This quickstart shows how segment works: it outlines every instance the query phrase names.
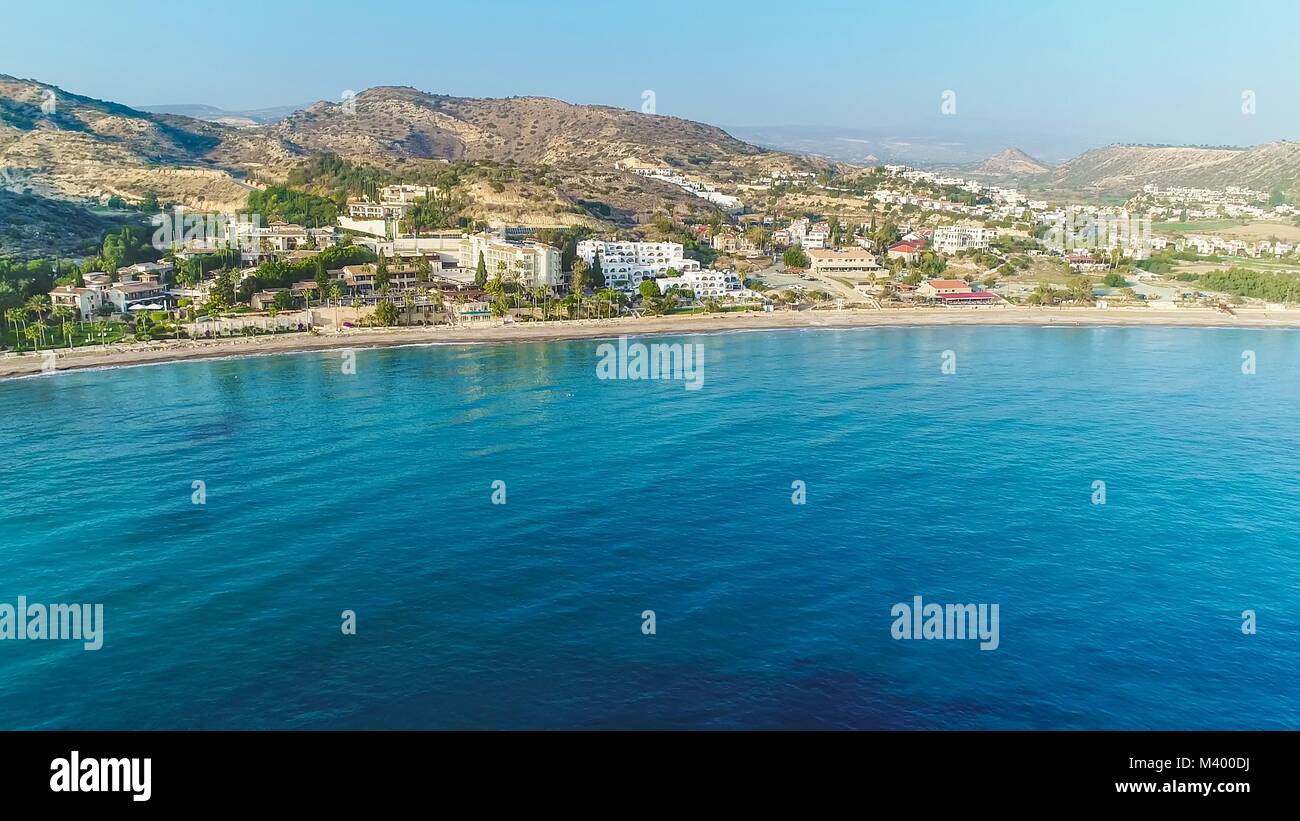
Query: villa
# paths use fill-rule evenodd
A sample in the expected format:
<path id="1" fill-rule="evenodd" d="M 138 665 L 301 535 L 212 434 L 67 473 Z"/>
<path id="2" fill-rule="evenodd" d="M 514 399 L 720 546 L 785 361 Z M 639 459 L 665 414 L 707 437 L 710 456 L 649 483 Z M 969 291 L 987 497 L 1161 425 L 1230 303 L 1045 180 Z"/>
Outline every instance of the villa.
<path id="1" fill-rule="evenodd" d="M 57 287 L 49 292 L 49 296 L 54 307 L 64 306 L 72 308 L 77 314 L 80 321 L 88 321 L 95 317 L 103 305 L 103 292 L 101 287 L 77 287 L 69 285 Z"/>
<path id="2" fill-rule="evenodd" d="M 887 255 L 891 258 L 897 258 L 909 263 L 915 262 L 920 256 L 921 251 L 924 246 L 924 241 L 920 239 L 914 240 L 901 240 L 887 247 Z"/>

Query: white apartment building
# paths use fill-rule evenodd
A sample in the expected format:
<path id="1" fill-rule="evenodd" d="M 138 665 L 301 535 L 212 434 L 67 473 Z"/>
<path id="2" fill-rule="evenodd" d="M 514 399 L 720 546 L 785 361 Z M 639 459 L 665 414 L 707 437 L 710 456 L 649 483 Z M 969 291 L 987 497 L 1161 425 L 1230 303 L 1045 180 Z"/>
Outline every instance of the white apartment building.
<path id="1" fill-rule="evenodd" d="M 665 277 L 670 268 L 682 274 L 701 271 L 699 261 L 684 258 L 683 244 L 670 242 L 645 242 L 588 240 L 577 242 L 576 255 L 592 266 L 599 253 L 601 272 L 607 285 L 622 291 L 634 291 L 643 281 Z"/>
<path id="2" fill-rule="evenodd" d="M 944 253 L 954 253 L 961 250 L 987 248 L 990 243 L 997 238 L 999 232 L 995 229 L 971 226 L 950 226 L 936 229 L 932 238 L 932 244 L 935 250 Z"/>
<path id="3" fill-rule="evenodd" d="M 686 272 L 676 277 L 666 277 L 654 279 L 662 294 L 674 286 L 691 290 L 697 298 L 731 296 L 741 296 L 746 293 L 736 273 L 732 271 L 719 271 L 710 269 Z"/>
<path id="4" fill-rule="evenodd" d="M 521 241 L 508 241 L 491 234 L 476 234 L 462 237 L 458 255 L 460 268 L 476 270 L 479 258 L 483 259 L 488 277 L 492 278 L 503 272 L 506 278 L 514 275 L 522 283 L 531 287 L 558 287 L 562 281 L 561 259 L 559 249 L 535 242 Z"/>

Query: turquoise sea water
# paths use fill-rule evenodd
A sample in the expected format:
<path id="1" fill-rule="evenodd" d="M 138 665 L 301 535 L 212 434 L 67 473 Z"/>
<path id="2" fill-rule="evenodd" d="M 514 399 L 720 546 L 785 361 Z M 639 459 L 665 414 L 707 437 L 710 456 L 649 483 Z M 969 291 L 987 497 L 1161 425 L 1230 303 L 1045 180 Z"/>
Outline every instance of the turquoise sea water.
<path id="1" fill-rule="evenodd" d="M 343 374 L 335 352 L 61 374 L 0 384 L 0 602 L 103 602 L 104 648 L 88 653 L 76 642 L 0 640 L 0 728 L 1300 728 L 1300 333 L 1177 329 L 916 328 L 743 333 L 650 340 L 704 345 L 705 384 L 596 380 L 597 341 L 358 351 L 356 375 Z M 982 652 L 974 641 L 894 641 L 890 607 L 918 595 L 937 603 L 999 603 L 1000 647 Z M 1256 610 L 1259 633 L 1243 636 L 1241 612 Z M 357 635 L 341 634 L 342 610 L 356 611 Z M 1256 352 L 1258 373 L 1242 374 L 1242 350 Z M 642 635 L 642 611 L 655 610 L 656 635 Z M 807 504 L 791 504 L 793 481 L 806 482 Z M 191 504 L 193 481 L 206 482 L 206 505 Z M 1106 482 L 1106 505 L 1091 504 L 1094 480 Z M 490 503 L 495 480 L 506 482 L 507 504 Z M 956 353 L 956 374 L 940 373 L 944 350 Z"/>

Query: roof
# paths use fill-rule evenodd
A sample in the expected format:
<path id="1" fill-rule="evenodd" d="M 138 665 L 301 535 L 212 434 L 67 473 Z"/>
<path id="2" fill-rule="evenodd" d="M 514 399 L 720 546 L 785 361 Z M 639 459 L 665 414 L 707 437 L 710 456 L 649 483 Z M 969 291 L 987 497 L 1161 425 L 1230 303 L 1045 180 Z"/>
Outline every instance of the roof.
<path id="1" fill-rule="evenodd" d="M 905 249 L 909 251 L 915 251 L 920 249 L 925 244 L 919 240 L 914 240 L 912 241 L 900 241 L 888 246 L 888 250 L 892 251 Z"/>
<path id="2" fill-rule="evenodd" d="M 826 259 L 830 260 L 841 259 L 870 259 L 874 262 L 874 255 L 867 251 L 860 249 L 846 250 L 822 249 L 808 249 L 805 253 L 812 259 Z"/>
<path id="3" fill-rule="evenodd" d="M 932 279 L 927 282 L 932 287 L 937 289 L 944 288 L 961 288 L 970 289 L 969 284 L 963 280 L 953 279 Z"/>
<path id="4" fill-rule="evenodd" d="M 988 291 L 980 291 L 976 292 L 968 292 L 945 294 L 941 294 L 937 295 L 939 299 L 947 301 L 967 301 L 976 299 L 997 298 L 997 295 Z"/>

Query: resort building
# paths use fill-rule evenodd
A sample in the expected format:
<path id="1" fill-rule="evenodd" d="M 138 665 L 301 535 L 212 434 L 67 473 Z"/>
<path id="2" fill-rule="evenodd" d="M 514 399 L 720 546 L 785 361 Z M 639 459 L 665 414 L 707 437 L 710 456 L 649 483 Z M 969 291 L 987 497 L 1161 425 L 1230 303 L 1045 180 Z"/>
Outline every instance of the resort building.
<path id="1" fill-rule="evenodd" d="M 668 277 L 670 269 L 682 275 L 700 271 L 699 261 L 684 258 L 684 248 L 680 243 L 666 242 L 642 242 L 589 240 L 577 242 L 576 254 L 591 266 L 599 256 L 601 272 L 608 286 L 623 291 L 634 291 L 643 281 Z"/>
<path id="2" fill-rule="evenodd" d="M 242 249 L 242 261 L 256 263 L 266 258 L 299 250 L 322 249 L 335 244 L 337 240 L 337 232 L 334 227 L 306 228 L 300 225 L 278 222 L 262 227 L 252 223 L 232 220 L 229 225 L 229 238 L 233 244 Z"/>
<path id="3" fill-rule="evenodd" d="M 366 196 L 348 201 L 349 216 L 355 219 L 366 220 L 374 219 L 393 220 L 404 218 L 416 202 L 426 198 L 438 189 L 430 186 L 404 185 L 392 185 L 381 188 L 377 193 L 377 203 Z"/>
<path id="4" fill-rule="evenodd" d="M 697 298 L 730 296 L 737 297 L 748 295 L 736 273 L 731 271 L 719 271 L 710 269 L 686 272 L 679 276 L 658 278 L 654 279 L 661 293 L 666 293 L 670 288 L 677 287 L 692 291 Z"/>
<path id="5" fill-rule="evenodd" d="M 967 291 L 969 292 L 942 294 L 938 295 L 934 300 L 937 304 L 952 305 L 980 305 L 995 304 L 1002 301 L 998 295 L 989 291 Z"/>
<path id="6" fill-rule="evenodd" d="M 542 287 L 557 288 L 562 282 L 561 258 L 559 250 L 551 246 L 535 242 L 506 240 L 490 234 L 476 234 L 462 237 L 458 255 L 460 267 L 476 271 L 479 259 L 483 260 L 489 279 L 500 274 L 506 279 L 515 278 L 521 283 L 530 287 Z"/>
<path id="7" fill-rule="evenodd" d="M 916 294 L 922 298 L 931 299 L 945 295 L 971 293 L 972 289 L 969 283 L 956 279 L 933 279 L 922 282 L 917 288 Z"/>
<path id="8" fill-rule="evenodd" d="M 344 266 L 342 270 L 342 284 L 354 293 L 362 293 L 379 290 L 378 280 L 378 266 L 374 262 L 365 264 Z M 390 291 L 400 290 L 415 287 L 422 283 L 420 271 L 415 267 L 388 261 L 388 283 Z M 304 290 L 298 286 L 306 283 L 294 284 L 295 292 Z M 426 276 L 426 281 L 432 276 Z"/>
<path id="9" fill-rule="evenodd" d="M 845 250 L 841 251 L 815 248 L 805 251 L 810 260 L 810 270 L 813 274 L 830 275 L 835 274 L 861 276 L 866 275 L 875 276 L 884 270 L 878 263 L 874 255 L 861 249 Z"/>
<path id="10" fill-rule="evenodd" d="M 140 283 L 115 283 L 104 290 L 104 299 L 119 313 L 127 313 L 134 309 L 145 309 L 159 310 L 166 307 L 168 300 L 166 287 L 158 282 L 142 282 Z"/>

